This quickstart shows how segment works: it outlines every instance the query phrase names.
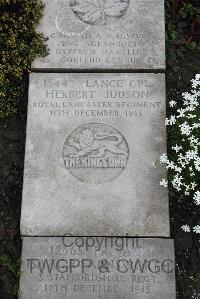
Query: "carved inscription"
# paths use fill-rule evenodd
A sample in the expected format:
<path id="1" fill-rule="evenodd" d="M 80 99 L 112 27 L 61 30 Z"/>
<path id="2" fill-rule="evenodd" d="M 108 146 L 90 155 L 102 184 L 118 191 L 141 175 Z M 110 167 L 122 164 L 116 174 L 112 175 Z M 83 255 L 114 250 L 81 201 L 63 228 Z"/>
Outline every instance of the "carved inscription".
<path id="1" fill-rule="evenodd" d="M 160 108 L 161 102 L 156 96 L 151 81 L 138 79 L 131 80 L 115 79 L 95 80 L 91 79 L 81 80 L 78 85 L 75 80 L 64 80 L 54 81 L 46 79 L 43 83 L 44 93 L 42 100 L 34 99 L 32 102 L 32 109 L 37 110 L 48 111 L 52 116 L 69 117 L 87 117 L 88 119 L 93 117 L 130 118 L 143 118 L 147 113 Z"/>
<path id="2" fill-rule="evenodd" d="M 123 33 L 116 31 L 103 34 L 99 33 L 91 33 L 87 31 L 89 27 L 85 27 L 80 24 L 76 24 L 72 28 L 68 26 L 64 27 L 65 23 L 60 21 L 65 17 L 57 16 L 56 22 L 57 32 L 52 32 L 50 36 L 51 40 L 55 43 L 54 54 L 60 61 L 62 63 L 70 65 L 81 64 L 86 64 L 90 66 L 95 65 L 100 67 L 101 65 L 106 63 L 110 65 L 129 64 L 136 64 L 141 58 L 143 56 L 147 55 L 147 49 L 142 48 L 142 44 L 147 43 L 148 38 L 148 34 L 146 33 L 129 32 Z M 147 63 L 152 63 L 152 58 L 148 57 Z M 83 48 L 82 44 L 86 45 Z M 47 63 L 49 58 L 47 57 Z"/>
<path id="3" fill-rule="evenodd" d="M 41 250 L 43 254 L 39 257 L 28 255 L 23 261 L 26 273 L 35 286 L 39 286 L 41 294 L 46 298 L 64 298 L 69 299 L 74 298 L 79 299 L 92 298 L 100 298 L 109 299 L 122 298 L 127 299 L 136 298 L 158 298 L 164 283 L 169 282 L 174 276 L 174 265 L 173 254 L 167 255 L 163 247 L 164 253 L 159 254 L 159 250 L 150 246 L 140 239 L 113 237 L 70 237 L 69 233 L 68 235 L 62 238 L 56 238 L 57 242 L 47 241 L 49 245 Z M 162 290 L 163 298 L 174 298 L 174 286 L 172 282 L 169 294 L 170 297 L 166 297 L 165 290 Z"/>
<path id="4" fill-rule="evenodd" d="M 141 44 L 146 42 L 147 38 L 147 33 L 145 32 L 139 33 L 126 30 L 126 32 L 121 32 L 116 27 L 114 32 L 105 30 L 107 31 L 103 32 L 98 31 L 94 33 L 90 30 L 90 26 L 98 26 L 109 25 L 115 23 L 125 15 L 130 3 L 129 0 L 75 0 L 65 1 L 61 0 L 58 4 L 59 9 L 55 19 L 55 23 L 57 31 L 50 34 L 50 38 L 56 45 L 55 51 L 54 55 L 58 56 L 62 63 L 72 64 L 87 63 L 89 66 L 95 64 L 100 65 L 105 62 L 110 64 L 129 63 L 134 63 L 141 55 L 145 55 L 145 52 Z M 70 14 L 70 9 L 75 17 L 75 21 Z"/>
<path id="5" fill-rule="evenodd" d="M 37 69 L 45 68 L 54 69 L 117 69 L 161 69 L 165 68 L 165 63 L 164 52 L 165 48 L 164 39 L 164 0 L 59 0 L 43 0 L 45 7 L 44 17 L 40 27 L 41 32 L 48 37 L 47 43 L 50 50 L 49 55 L 44 58 L 39 58 L 33 63 L 33 67 Z"/>
<path id="6" fill-rule="evenodd" d="M 24 192 L 24 201 L 21 226 L 24 234 L 47 235 L 59 235 L 68 230 L 77 235 L 119 235 L 168 236 L 168 219 L 167 192 L 159 186 L 160 177 L 164 175 L 162 169 L 154 167 L 154 162 L 158 160 L 162 152 L 166 150 L 165 128 L 160 125 L 165 120 L 165 89 L 164 74 L 116 73 L 32 73 L 30 82 L 28 116 Z M 160 224 L 155 226 L 153 219 Z"/>

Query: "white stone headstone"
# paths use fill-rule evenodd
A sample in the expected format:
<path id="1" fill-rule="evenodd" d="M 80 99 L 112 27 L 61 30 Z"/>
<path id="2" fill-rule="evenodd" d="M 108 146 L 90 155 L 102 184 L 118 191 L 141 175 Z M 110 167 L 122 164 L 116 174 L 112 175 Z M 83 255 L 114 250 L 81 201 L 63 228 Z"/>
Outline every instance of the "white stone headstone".
<path id="1" fill-rule="evenodd" d="M 174 246 L 172 240 L 162 239 L 144 239 L 99 237 L 55 238 L 34 237 L 32 238 L 24 238 L 23 243 L 20 296 L 20 299 L 133 299 L 176 299 L 175 278 Z"/>
<path id="2" fill-rule="evenodd" d="M 69 0 L 43 0 L 45 7 L 44 15 L 38 30 L 44 34 L 48 39 L 47 44 L 50 51 L 48 57 L 36 59 L 32 67 L 35 69 L 140 69 L 165 69 L 165 35 L 164 0 Z"/>
<path id="3" fill-rule="evenodd" d="M 165 116 L 165 79 L 164 74 L 57 74 L 44 74 L 32 73 L 30 79 L 28 113 L 26 147 L 22 210 L 21 219 L 21 230 L 23 235 L 58 236 L 67 233 L 74 235 L 127 236 L 169 236 L 168 194 L 159 184 L 164 174 L 158 161 L 161 154 L 166 151 L 166 138 L 164 122 Z"/>

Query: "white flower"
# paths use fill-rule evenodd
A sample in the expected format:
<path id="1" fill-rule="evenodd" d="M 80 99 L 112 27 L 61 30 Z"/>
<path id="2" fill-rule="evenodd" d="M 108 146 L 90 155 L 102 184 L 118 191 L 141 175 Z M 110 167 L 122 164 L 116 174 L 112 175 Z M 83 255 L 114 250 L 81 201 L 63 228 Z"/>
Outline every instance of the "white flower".
<path id="1" fill-rule="evenodd" d="M 191 80 L 192 84 L 192 87 L 196 89 L 197 86 L 200 85 L 199 78 L 198 79 L 199 74 L 197 75 L 196 75 L 195 79 L 193 79 Z"/>
<path id="2" fill-rule="evenodd" d="M 181 108 L 182 109 L 178 109 L 177 112 L 179 112 L 179 116 L 178 114 L 177 118 L 185 117 L 185 114 L 186 110 Z"/>
<path id="3" fill-rule="evenodd" d="M 190 186 L 185 184 L 184 185 L 186 189 L 186 192 L 190 190 Z"/>
<path id="4" fill-rule="evenodd" d="M 168 120 L 168 118 L 166 118 L 165 123 L 166 126 L 175 124 L 176 122 L 176 116 L 172 115 L 171 116 Z"/>
<path id="5" fill-rule="evenodd" d="M 200 127 L 200 123 L 194 123 L 192 127 L 192 129 L 198 129 Z"/>
<path id="6" fill-rule="evenodd" d="M 172 182 L 173 187 L 179 191 L 181 190 L 180 186 L 182 186 L 182 183 L 183 177 L 178 175 L 177 173 L 174 177 L 173 181 Z"/>
<path id="7" fill-rule="evenodd" d="M 170 107 L 174 107 L 177 103 L 176 101 L 172 100 L 169 102 Z"/>
<path id="8" fill-rule="evenodd" d="M 192 145 L 197 144 L 198 146 L 199 142 L 199 139 L 194 137 L 193 134 L 192 136 L 188 138 L 190 142 Z"/>
<path id="9" fill-rule="evenodd" d="M 191 132 L 191 127 L 187 124 L 189 123 L 185 122 L 181 125 L 178 126 L 181 128 L 181 134 L 189 136 Z"/>
<path id="10" fill-rule="evenodd" d="M 169 119 L 167 117 L 165 121 L 165 126 L 168 126 L 169 124 Z"/>
<path id="11" fill-rule="evenodd" d="M 200 171 L 200 157 L 197 157 L 197 158 L 194 162 L 195 167 L 197 171 Z"/>
<path id="12" fill-rule="evenodd" d="M 200 205 L 200 191 L 196 191 L 193 197 L 194 200 L 196 205 Z"/>
<path id="13" fill-rule="evenodd" d="M 190 99 L 190 104 L 189 108 L 191 106 L 192 108 L 196 108 L 192 106 L 198 106 L 198 101 L 196 95 L 194 97 L 193 95 Z"/>
<path id="14" fill-rule="evenodd" d="M 195 80 L 199 81 L 199 85 L 200 83 L 200 74 L 196 74 L 195 79 Z"/>
<path id="15" fill-rule="evenodd" d="M 192 81 L 192 87 L 195 88 L 199 85 L 198 84 L 194 79 L 190 80 Z"/>
<path id="16" fill-rule="evenodd" d="M 191 97 L 191 94 L 187 92 L 183 93 L 182 94 L 183 98 L 185 99 L 184 104 L 186 107 L 189 103 L 189 101 Z"/>
<path id="17" fill-rule="evenodd" d="M 171 163 L 170 161 L 166 167 L 167 169 L 171 168 L 169 169 L 175 169 L 175 164 L 172 160 Z"/>
<path id="18" fill-rule="evenodd" d="M 197 156 L 197 152 L 193 150 L 190 150 L 186 152 L 185 159 L 190 160 L 188 161 L 192 160 L 196 160 Z"/>
<path id="19" fill-rule="evenodd" d="M 199 81 L 199 85 L 200 83 L 200 74 L 196 74 L 195 77 L 196 80 Z"/>
<path id="20" fill-rule="evenodd" d="M 189 226 L 188 225 L 184 225 L 181 227 L 183 231 L 188 232 L 190 232 L 191 231 Z"/>
<path id="21" fill-rule="evenodd" d="M 172 114 L 169 120 L 169 124 L 172 125 L 176 123 L 176 117 L 173 115 Z"/>
<path id="22" fill-rule="evenodd" d="M 160 162 L 166 164 L 168 164 L 169 161 L 166 153 L 164 153 L 160 158 Z"/>
<path id="23" fill-rule="evenodd" d="M 198 185 L 194 182 L 192 182 L 191 185 L 191 189 L 194 190 L 197 186 Z"/>
<path id="24" fill-rule="evenodd" d="M 181 173 L 182 172 L 182 168 L 180 167 L 175 166 L 175 171 Z"/>
<path id="25" fill-rule="evenodd" d="M 175 147 L 173 146 L 172 145 L 172 149 L 176 151 L 176 153 L 180 151 L 182 148 L 182 146 L 178 146 L 176 143 Z"/>
<path id="26" fill-rule="evenodd" d="M 183 157 L 179 157 L 178 160 L 179 165 L 180 164 L 182 168 L 185 168 L 186 163 L 187 165 L 187 160 L 185 163 L 185 158 Z"/>
<path id="27" fill-rule="evenodd" d="M 193 227 L 193 231 L 198 234 L 200 234 L 200 225 L 196 225 L 198 226 Z"/>
<path id="28" fill-rule="evenodd" d="M 160 182 L 160 186 L 164 186 L 166 189 L 168 185 L 168 183 L 166 179 L 162 179 Z"/>
<path id="29" fill-rule="evenodd" d="M 184 104 L 186 107 L 187 111 L 190 111 L 191 108 L 193 109 L 191 111 L 193 111 L 194 107 L 192 106 L 198 106 L 198 102 L 197 97 L 199 96 L 199 92 L 195 90 L 192 90 L 192 93 L 187 93 L 189 92 L 183 93 L 182 94 L 182 95 L 185 100 L 184 99 Z"/>
<path id="30" fill-rule="evenodd" d="M 178 156 L 178 160 L 180 163 L 184 161 L 185 159 L 185 158 L 182 153 L 179 153 Z"/>
<path id="31" fill-rule="evenodd" d="M 194 89 L 193 88 L 192 92 L 194 96 L 198 98 L 200 95 L 200 90 Z"/>
<path id="32" fill-rule="evenodd" d="M 186 163 L 184 162 L 180 162 L 180 163 L 183 169 L 184 168 L 185 168 Z"/>
<path id="33" fill-rule="evenodd" d="M 190 106 L 187 107 L 187 111 L 191 111 L 189 112 L 194 111 L 195 111 L 195 107 L 193 106 L 194 104 L 193 104 Z M 197 104 L 195 104 L 196 105 L 197 107 Z M 197 103 L 197 102 L 196 101 L 196 103 Z"/>

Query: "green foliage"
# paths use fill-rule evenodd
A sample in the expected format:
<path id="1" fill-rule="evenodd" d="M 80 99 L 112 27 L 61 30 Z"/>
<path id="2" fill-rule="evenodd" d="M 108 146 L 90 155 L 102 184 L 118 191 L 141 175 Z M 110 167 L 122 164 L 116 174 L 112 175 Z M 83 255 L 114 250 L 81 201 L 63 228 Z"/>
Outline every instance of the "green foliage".
<path id="1" fill-rule="evenodd" d="M 199 16 L 200 14 L 200 7 L 196 7 L 189 3 L 184 3 L 182 8 L 180 10 L 180 15 L 184 18 L 191 16 Z"/>
<path id="2" fill-rule="evenodd" d="M 200 43 L 193 41 L 191 42 L 186 42 L 185 45 L 187 49 L 192 49 L 192 50 L 196 49 L 200 49 Z"/>
<path id="3" fill-rule="evenodd" d="M 169 22 L 166 27 L 166 42 L 168 47 L 170 47 L 173 42 L 176 38 L 176 26 L 170 22 Z"/>
<path id="4" fill-rule="evenodd" d="M 177 48 L 184 51 L 186 49 L 200 49 L 200 44 L 199 40 L 200 32 L 200 9 L 199 0 L 165 0 L 166 14 L 166 42 L 170 57 L 170 49 L 174 46 L 176 50 Z"/>
<path id="5" fill-rule="evenodd" d="M 0 119 L 11 115 L 16 112 L 20 105 L 25 99 L 27 86 L 26 82 L 27 74 L 30 69 L 31 62 L 38 56 L 45 56 L 46 52 L 46 48 L 44 44 L 45 39 L 42 35 L 36 32 L 36 27 L 40 20 L 41 19 L 44 7 L 42 3 L 38 0 L 0 0 L 0 16 L 1 20 L 0 29 L 0 45 L 1 43 L 0 52 Z"/>
<path id="6" fill-rule="evenodd" d="M 1 257 L 0 255 L 0 270 L 1 268 L 0 276 L 0 280 L 4 281 L 5 280 L 9 279 L 9 290 L 11 294 L 16 295 L 18 294 L 19 288 L 20 269 L 20 266 L 21 262 L 19 261 L 15 264 L 14 265 L 10 257 L 6 255 L 2 255 Z"/>

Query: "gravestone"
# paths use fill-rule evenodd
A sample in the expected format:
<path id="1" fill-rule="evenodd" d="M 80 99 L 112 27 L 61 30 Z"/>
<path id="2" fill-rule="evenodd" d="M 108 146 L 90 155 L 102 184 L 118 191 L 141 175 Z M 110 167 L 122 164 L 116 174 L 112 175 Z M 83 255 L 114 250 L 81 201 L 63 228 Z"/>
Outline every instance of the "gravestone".
<path id="1" fill-rule="evenodd" d="M 23 242 L 21 284 L 20 291 L 20 299 L 47 299 L 51 298 L 62 299 L 153 299 L 176 299 L 175 280 L 174 246 L 172 240 L 162 239 L 147 239 L 92 237 L 81 237 L 71 238 L 67 237 L 59 238 L 53 237 L 29 238 L 25 237 Z"/>
<path id="2" fill-rule="evenodd" d="M 45 10 L 39 29 L 48 39 L 49 55 L 44 58 L 37 58 L 33 64 L 31 69 L 41 71 L 30 75 L 26 146 L 21 225 L 23 239 L 22 262 L 20 288 L 20 299 L 176 299 L 175 278 L 174 245 L 172 240 L 160 237 L 169 237 L 169 223 L 168 194 L 160 184 L 160 180 L 166 176 L 166 172 L 158 163 L 160 155 L 166 151 L 166 132 L 164 124 L 166 115 L 165 74 L 141 73 L 119 73 L 120 70 L 165 70 L 165 47 L 164 0 L 44 0 Z M 80 73 L 82 70 L 86 71 L 105 70 L 107 73 Z M 64 73 L 71 70 L 79 73 Z M 108 73 L 111 69 L 119 72 Z"/>
<path id="3" fill-rule="evenodd" d="M 30 236 L 61 236 L 66 233 L 70 233 L 75 236 L 160 236 L 169 236 L 168 196 L 166 191 L 158 184 L 165 174 L 157 162 L 161 154 L 166 151 L 166 138 L 164 122 L 166 105 L 165 100 L 165 79 L 164 74 L 144 74 L 66 73 L 32 73 L 30 77 L 27 131 L 21 226 L 22 234 Z"/>
<path id="4" fill-rule="evenodd" d="M 128 69 L 165 69 L 165 33 L 164 10 L 164 0 L 85 0 L 44 0 L 45 7 L 44 16 L 41 22 L 39 29 L 48 39 L 49 55 L 45 58 L 37 58 L 33 64 L 33 69 Z"/>

